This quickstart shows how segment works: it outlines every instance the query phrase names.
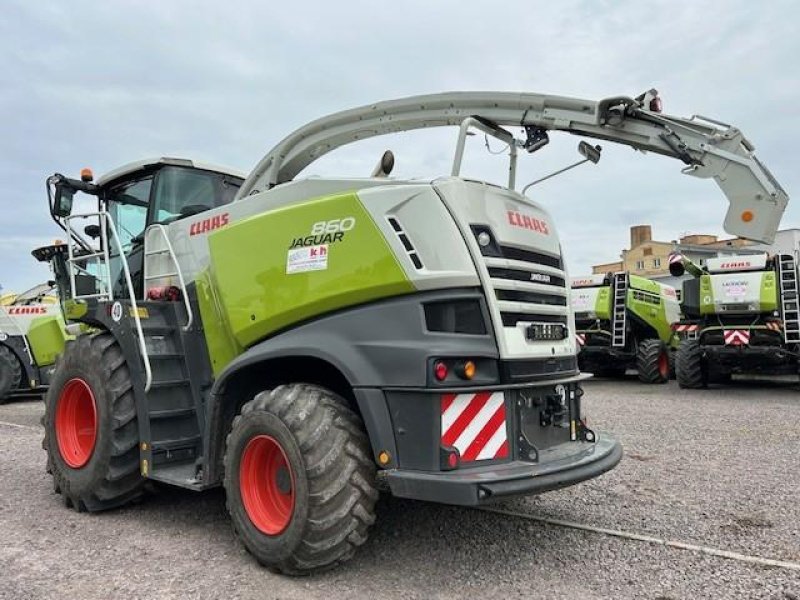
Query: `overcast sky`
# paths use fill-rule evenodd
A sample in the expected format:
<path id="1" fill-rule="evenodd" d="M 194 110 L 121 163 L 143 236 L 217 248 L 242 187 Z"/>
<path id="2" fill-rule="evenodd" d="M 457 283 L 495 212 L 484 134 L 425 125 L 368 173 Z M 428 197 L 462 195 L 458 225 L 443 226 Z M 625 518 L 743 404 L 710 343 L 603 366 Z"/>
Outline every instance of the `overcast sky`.
<path id="1" fill-rule="evenodd" d="M 31 259 L 30 250 L 62 235 L 47 213 L 44 180 L 55 171 L 75 177 L 85 165 L 99 174 L 130 161 L 151 156 L 183 156 L 249 170 L 276 142 L 303 123 L 336 110 L 413 94 L 460 90 L 492 90 L 541 92 L 595 99 L 618 95 L 636 95 L 654 86 L 661 92 L 667 114 L 712 116 L 741 128 L 791 197 L 800 182 L 795 136 L 800 132 L 800 103 L 798 9 L 795 2 L 713 1 L 502 1 L 325 2 L 85 1 L 3 0 L 0 24 L 0 175 L 0 286 L 20 291 L 48 278 L 48 271 Z M 712 182 L 681 176 L 679 162 L 606 145 L 601 164 L 585 166 L 534 189 L 534 196 L 553 214 L 572 273 L 578 275 L 594 263 L 614 260 L 627 242 L 629 225 L 651 222 L 656 238 L 669 240 L 690 232 L 720 233 L 727 202 Z M 368 175 L 384 148 L 395 150 L 397 177 L 447 174 L 455 145 L 455 129 L 372 140 L 339 150 L 309 168 L 309 174 Z M 521 158 L 519 181 L 525 183 L 574 160 L 577 138 L 560 135 L 543 152 Z M 483 138 L 472 137 L 466 169 L 499 180 L 504 166 L 482 148 Z M 781 227 L 800 227 L 800 206 L 790 203 Z"/>

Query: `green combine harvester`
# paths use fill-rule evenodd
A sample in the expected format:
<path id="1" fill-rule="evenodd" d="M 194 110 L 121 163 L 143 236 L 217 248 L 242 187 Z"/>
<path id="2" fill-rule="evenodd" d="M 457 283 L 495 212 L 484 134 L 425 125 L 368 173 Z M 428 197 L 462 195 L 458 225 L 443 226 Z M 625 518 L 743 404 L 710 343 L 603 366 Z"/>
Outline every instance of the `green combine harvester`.
<path id="1" fill-rule="evenodd" d="M 607 275 L 596 275 L 571 279 L 571 302 L 576 324 L 576 341 L 579 348 L 578 360 L 581 370 L 605 377 L 623 377 L 628 369 L 635 368 L 641 381 L 647 383 L 664 383 L 669 380 L 671 369 L 671 354 L 676 345 L 676 339 L 671 326 L 680 319 L 680 305 L 674 288 L 631 274 L 621 272 Z"/>
<path id="2" fill-rule="evenodd" d="M 258 562 L 288 575 L 318 570 L 347 560 L 367 539 L 380 487 L 399 497 L 469 506 L 571 486 L 611 470 L 622 457 L 622 447 L 611 435 L 589 429 L 581 408 L 583 374 L 579 374 L 565 263 L 555 224 L 543 206 L 516 190 L 517 154 L 541 152 L 553 131 L 618 143 L 680 160 L 684 173 L 716 181 L 730 202 L 726 227 L 733 234 L 770 241 L 788 201 L 738 130 L 696 118 L 684 119 L 663 115 L 656 91 L 633 98 L 621 96 L 596 101 L 528 93 L 486 92 L 445 93 L 380 102 L 330 115 L 301 127 L 275 146 L 243 181 L 235 172 L 180 159 L 156 159 L 125 166 L 94 181 L 90 172 L 75 180 L 56 173 L 48 179 L 51 215 L 66 229 L 68 244 L 37 249 L 34 256 L 53 263 L 67 320 L 85 328 L 61 354 L 46 398 L 44 445 L 56 492 L 78 511 L 114 509 L 142 496 L 148 479 L 198 492 L 223 486 L 235 533 Z M 300 177 L 302 171 L 330 151 L 371 136 L 450 125 L 458 135 L 449 174 L 431 179 L 392 179 L 393 155 L 386 151 L 369 177 Z M 469 135 L 476 131 L 500 141 L 509 153 L 502 186 L 475 180 L 460 172 Z M 96 211 L 72 215 L 72 196 L 80 192 L 96 200 Z M 579 150 L 594 163 L 600 151 L 581 140 Z M 746 222 L 738 217 L 745 209 L 756 214 Z"/>
<path id="3" fill-rule="evenodd" d="M 58 301 L 50 294 L 52 286 L 43 284 L 17 296 L 11 303 L 0 306 L 0 405 L 9 400 L 12 394 L 27 391 L 33 391 L 47 386 L 53 372 L 56 358 L 63 350 L 65 342 L 68 337 Z"/>
<path id="4" fill-rule="evenodd" d="M 702 388 L 711 383 L 725 383 L 735 374 L 780 375 L 798 375 L 800 352 L 800 313 L 798 309 L 798 274 L 795 256 L 786 254 L 780 255 L 755 254 L 707 259 L 703 268 L 682 256 L 674 254 L 670 259 L 670 272 L 678 277 L 688 273 L 693 277 L 683 282 L 682 309 L 686 318 L 673 327 L 681 338 L 676 357 L 676 372 L 679 385 L 684 388 Z"/>

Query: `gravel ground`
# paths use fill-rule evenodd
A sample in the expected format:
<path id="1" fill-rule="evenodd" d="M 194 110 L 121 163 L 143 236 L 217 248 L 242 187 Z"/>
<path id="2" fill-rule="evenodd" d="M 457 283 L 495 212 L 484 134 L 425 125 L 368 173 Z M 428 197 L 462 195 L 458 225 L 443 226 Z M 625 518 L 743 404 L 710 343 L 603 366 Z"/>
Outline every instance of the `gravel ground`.
<path id="1" fill-rule="evenodd" d="M 383 497 L 371 539 L 350 563 L 332 572 L 299 579 L 276 576 L 257 566 L 234 540 L 220 491 L 199 494 L 160 487 L 141 504 L 99 515 L 78 514 L 64 508 L 45 473 L 39 421 L 43 405 L 29 398 L 0 406 L 0 598 L 277 598 L 460 598 L 467 596 L 507 598 L 646 598 L 664 600 L 715 598 L 800 599 L 800 572 L 751 565 L 691 552 L 470 510 Z M 586 385 L 585 407 L 593 428 L 614 431 L 626 446 L 626 457 L 617 469 L 598 479 L 567 490 L 507 502 L 500 506 L 519 512 L 684 541 L 769 558 L 800 562 L 800 393 L 796 386 L 759 383 L 688 392 L 675 386 L 645 386 L 631 379 L 622 382 L 592 381 Z"/>

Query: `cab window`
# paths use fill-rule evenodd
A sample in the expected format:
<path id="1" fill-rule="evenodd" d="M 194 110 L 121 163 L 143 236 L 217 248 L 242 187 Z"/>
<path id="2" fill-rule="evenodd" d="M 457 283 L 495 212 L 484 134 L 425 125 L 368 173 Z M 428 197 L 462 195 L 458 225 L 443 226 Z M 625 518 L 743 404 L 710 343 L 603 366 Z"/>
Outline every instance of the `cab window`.
<path id="1" fill-rule="evenodd" d="M 153 180 L 151 175 L 147 177 L 125 182 L 110 189 L 105 196 L 108 203 L 108 211 L 115 224 L 123 249 L 126 253 L 132 247 L 132 240 L 141 234 L 145 230 L 150 194 Z"/>
<path id="2" fill-rule="evenodd" d="M 151 218 L 152 222 L 165 223 L 173 220 L 205 211 L 231 202 L 236 193 L 239 182 L 230 182 L 215 173 L 176 167 L 166 167 L 160 171 L 157 179 Z"/>

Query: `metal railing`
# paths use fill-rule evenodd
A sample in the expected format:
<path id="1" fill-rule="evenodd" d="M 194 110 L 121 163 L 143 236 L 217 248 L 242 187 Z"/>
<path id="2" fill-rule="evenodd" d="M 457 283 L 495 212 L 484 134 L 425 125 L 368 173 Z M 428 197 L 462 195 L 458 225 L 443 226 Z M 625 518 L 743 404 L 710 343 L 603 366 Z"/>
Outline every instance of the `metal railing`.
<path id="1" fill-rule="evenodd" d="M 187 314 L 187 323 L 181 328 L 187 332 L 193 324 L 193 312 L 187 291 L 185 281 L 180 268 L 177 258 L 170 240 L 165 226 L 161 224 L 152 224 L 148 228 L 145 234 L 144 269 L 144 300 L 147 300 L 147 282 L 170 277 L 177 277 L 181 294 Z M 163 254 L 167 254 L 174 266 L 175 271 L 153 275 L 148 274 L 148 257 Z M 166 247 L 148 251 L 147 246 L 148 233 L 151 231 L 158 231 Z"/>
<path id="2" fill-rule="evenodd" d="M 72 299 L 84 299 L 95 298 L 114 301 L 113 283 L 110 268 L 109 237 L 109 231 L 111 232 L 120 260 L 128 294 L 128 299 L 131 304 L 131 311 L 135 325 L 137 340 L 145 372 L 145 382 L 144 391 L 149 392 L 152 382 L 152 372 L 137 302 L 127 260 L 115 225 L 113 221 L 104 209 L 97 212 L 78 214 L 63 218 L 70 240 L 72 235 L 71 221 L 75 219 L 84 219 L 97 217 L 100 225 L 100 250 L 86 255 L 74 256 L 73 244 L 68 244 L 68 254 L 67 263 L 70 276 L 71 295 Z M 105 275 L 105 280 L 99 280 L 105 291 L 92 294 L 75 295 L 75 275 L 77 269 L 88 275 L 94 276 L 75 262 L 95 259 Z"/>

